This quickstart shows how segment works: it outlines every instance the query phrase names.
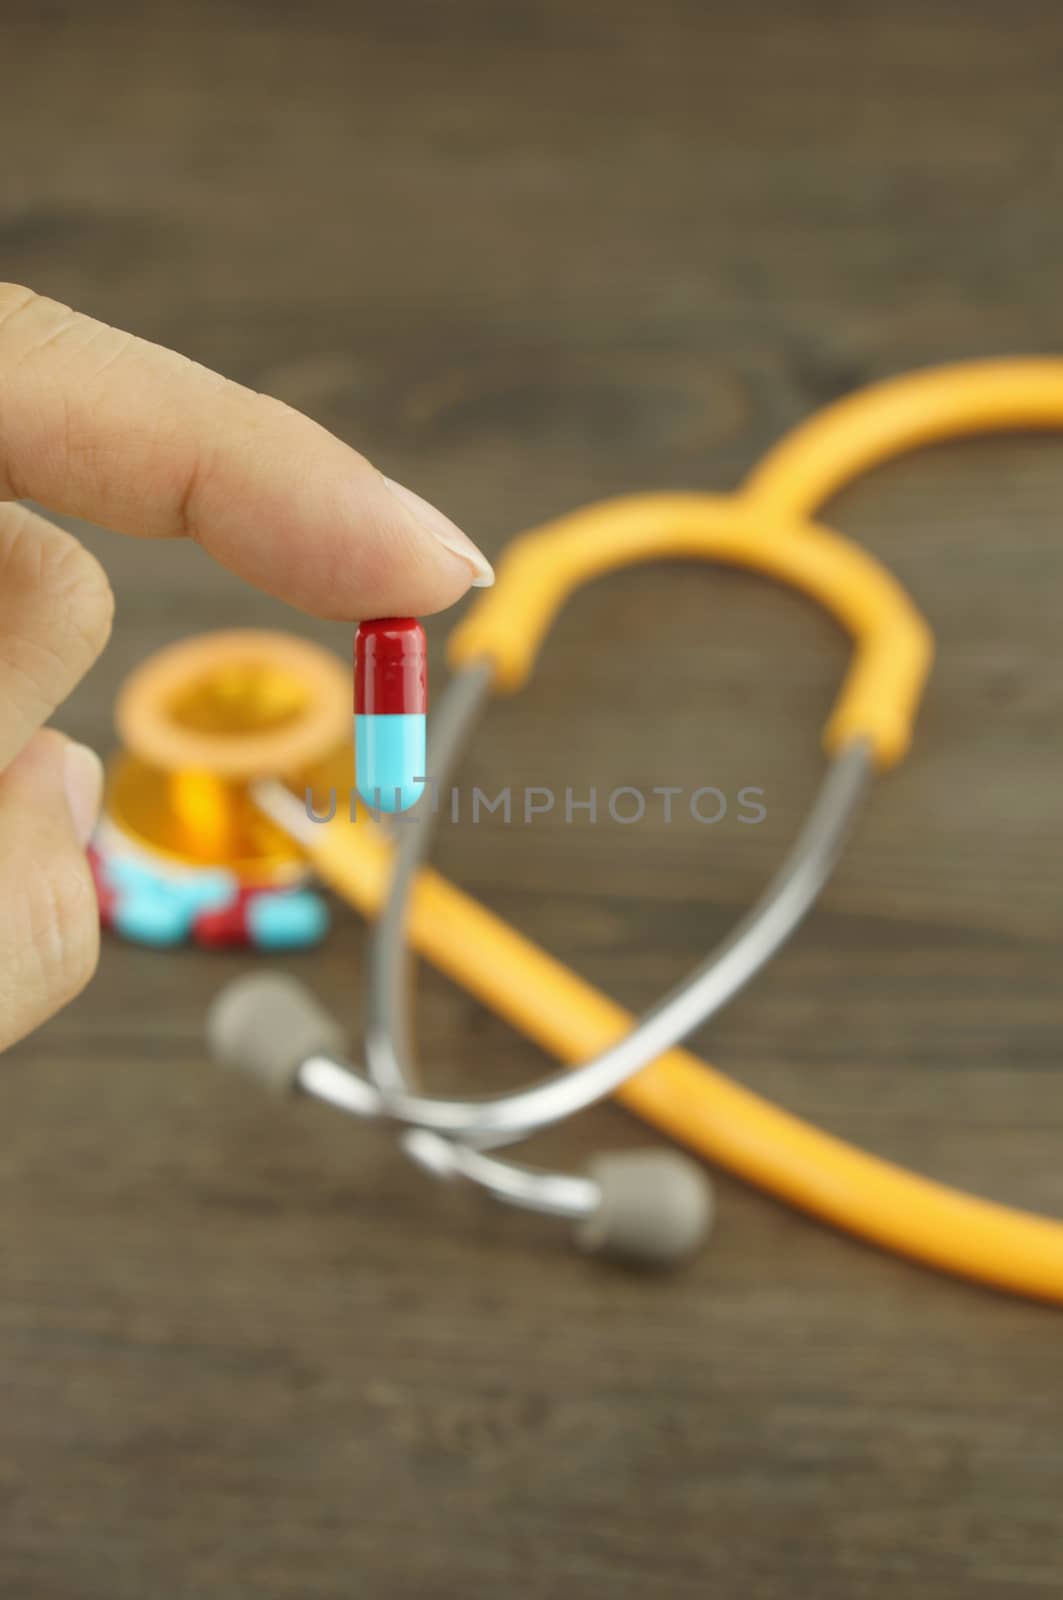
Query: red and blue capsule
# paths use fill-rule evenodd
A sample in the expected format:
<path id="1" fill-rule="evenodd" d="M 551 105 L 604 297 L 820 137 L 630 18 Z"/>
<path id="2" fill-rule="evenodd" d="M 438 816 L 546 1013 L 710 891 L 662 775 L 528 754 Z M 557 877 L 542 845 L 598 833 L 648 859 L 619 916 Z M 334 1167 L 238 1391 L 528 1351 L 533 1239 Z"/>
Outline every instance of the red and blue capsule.
<path id="1" fill-rule="evenodd" d="M 410 809 L 423 795 L 426 785 L 427 656 L 425 632 L 416 618 L 387 618 L 360 623 L 355 636 L 354 665 L 354 722 L 357 792 L 372 810 L 392 813 Z"/>

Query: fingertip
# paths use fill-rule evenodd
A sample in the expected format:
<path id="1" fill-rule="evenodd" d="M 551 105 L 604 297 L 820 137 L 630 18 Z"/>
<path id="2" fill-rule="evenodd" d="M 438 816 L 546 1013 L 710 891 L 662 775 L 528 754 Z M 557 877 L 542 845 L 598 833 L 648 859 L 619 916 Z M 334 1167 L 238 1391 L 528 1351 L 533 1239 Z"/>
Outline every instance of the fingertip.
<path id="1" fill-rule="evenodd" d="M 301 573 L 305 608 L 337 619 L 354 620 L 393 615 L 429 616 L 455 604 L 474 586 L 492 584 L 495 576 L 488 560 L 457 526 L 425 498 L 385 477 L 372 464 L 352 450 L 347 452 L 355 470 L 346 474 L 343 521 L 329 528 L 321 527 L 306 548 L 307 560 Z"/>
<path id="2" fill-rule="evenodd" d="M 449 520 L 411 492 L 409 498 L 424 509 L 416 512 L 367 461 L 350 451 L 356 470 L 347 472 L 340 497 L 341 515 L 325 515 L 310 528 L 301 545 L 301 558 L 282 587 L 276 584 L 276 567 L 267 586 L 307 612 L 335 620 L 354 620 L 393 615 L 429 616 L 456 604 L 474 585 L 494 582 L 490 564 Z M 429 511 L 440 519 L 434 526 Z M 476 552 L 473 560 L 463 547 Z"/>
<path id="3" fill-rule="evenodd" d="M 405 486 L 384 476 L 381 481 L 407 514 L 411 516 L 421 532 L 425 533 L 449 555 L 457 558 L 467 570 L 467 587 L 488 587 L 494 584 L 494 571 L 489 561 L 478 547 L 455 523 L 428 500 Z"/>

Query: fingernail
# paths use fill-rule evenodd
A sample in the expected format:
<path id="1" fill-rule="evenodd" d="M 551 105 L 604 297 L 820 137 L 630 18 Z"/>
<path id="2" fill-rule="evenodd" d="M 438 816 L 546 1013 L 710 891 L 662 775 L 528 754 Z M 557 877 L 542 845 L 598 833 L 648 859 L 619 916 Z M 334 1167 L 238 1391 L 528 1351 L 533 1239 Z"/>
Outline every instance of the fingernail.
<path id="1" fill-rule="evenodd" d="M 103 791 L 103 766 L 97 754 L 85 745 L 69 742 L 64 753 L 64 780 L 67 803 L 78 840 L 82 846 L 87 845 L 98 819 Z"/>
<path id="2" fill-rule="evenodd" d="M 424 530 L 434 537 L 443 547 L 466 562 L 473 572 L 472 587 L 488 587 L 494 584 L 495 578 L 492 566 L 475 544 L 446 516 L 422 497 L 404 486 L 385 477 L 383 481 L 389 490 Z"/>

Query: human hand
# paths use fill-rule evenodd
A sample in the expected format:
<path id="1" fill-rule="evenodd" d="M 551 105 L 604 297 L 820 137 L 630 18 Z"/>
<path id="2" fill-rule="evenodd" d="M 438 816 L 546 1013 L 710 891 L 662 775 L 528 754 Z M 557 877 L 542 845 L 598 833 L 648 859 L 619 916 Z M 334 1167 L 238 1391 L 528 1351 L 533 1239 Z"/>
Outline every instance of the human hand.
<path id="1" fill-rule="evenodd" d="M 16 502 L 26 499 L 145 538 L 193 538 L 230 570 L 306 611 L 337 619 L 432 613 L 453 603 L 471 586 L 491 583 L 491 566 L 466 536 L 429 503 L 381 476 L 365 459 L 304 416 L 163 349 L 83 316 L 16 285 L 0 285 L 0 1050 L 30 1030 L 74 996 L 94 972 L 98 951 L 98 910 L 84 848 L 99 812 L 102 768 L 95 753 L 42 726 L 90 668 L 109 636 L 114 602 L 104 571 L 75 538 Z"/>

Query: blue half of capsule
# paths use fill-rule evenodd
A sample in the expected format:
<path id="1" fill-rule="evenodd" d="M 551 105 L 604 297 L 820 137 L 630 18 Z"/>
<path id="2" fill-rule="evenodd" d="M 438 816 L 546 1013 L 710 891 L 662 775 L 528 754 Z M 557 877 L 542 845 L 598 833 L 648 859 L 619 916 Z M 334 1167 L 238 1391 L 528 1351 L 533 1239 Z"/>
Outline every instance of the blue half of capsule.
<path id="1" fill-rule="evenodd" d="M 321 896 L 309 890 L 296 890 L 285 893 L 269 893 L 252 896 L 247 903 L 247 922 L 251 943 L 258 948 L 283 951 L 311 948 L 319 943 L 328 931 L 329 919 L 328 907 Z"/>
<path id="2" fill-rule="evenodd" d="M 414 713 L 364 713 L 355 715 L 354 720 L 357 789 L 361 798 L 371 810 L 389 813 L 405 811 L 421 800 L 426 788 L 426 715 Z"/>

